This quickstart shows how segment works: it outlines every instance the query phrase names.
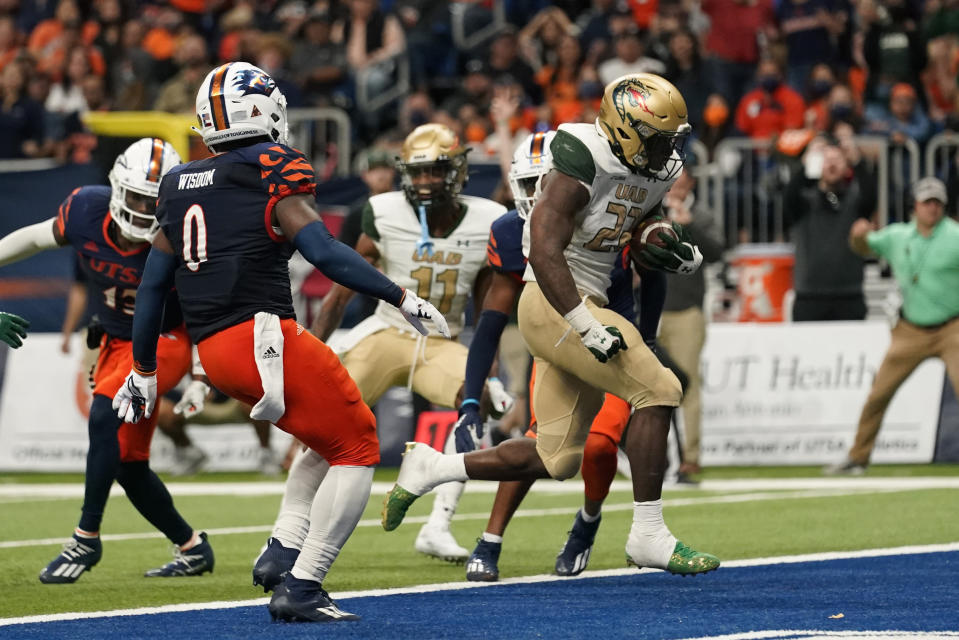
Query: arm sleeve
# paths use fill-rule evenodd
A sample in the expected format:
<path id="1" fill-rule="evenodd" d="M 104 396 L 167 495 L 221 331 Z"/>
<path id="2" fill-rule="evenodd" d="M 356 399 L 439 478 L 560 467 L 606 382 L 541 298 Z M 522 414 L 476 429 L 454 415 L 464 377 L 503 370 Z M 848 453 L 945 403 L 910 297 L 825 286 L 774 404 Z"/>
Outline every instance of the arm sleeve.
<path id="1" fill-rule="evenodd" d="M 155 372 L 157 367 L 156 353 L 157 343 L 160 333 L 164 307 L 167 296 L 173 285 L 176 266 L 176 256 L 157 250 L 151 250 L 147 258 L 140 284 L 137 289 L 137 294 L 133 325 L 133 347 L 134 369 L 141 373 Z"/>
<path id="2" fill-rule="evenodd" d="M 508 315 L 499 311 L 487 309 L 482 312 L 471 342 L 467 360 L 464 387 L 464 399 L 479 400 L 485 380 L 489 372 L 496 354 L 501 336 L 508 322 Z"/>
<path id="3" fill-rule="evenodd" d="M 660 320 L 666 297 L 667 281 L 665 272 L 657 271 L 644 271 L 641 276 L 639 296 L 640 309 L 637 324 L 639 331 L 645 342 L 652 342 L 656 337 Z"/>
<path id="4" fill-rule="evenodd" d="M 16 262 L 36 254 L 44 250 L 58 247 L 54 234 L 52 220 L 46 220 L 17 230 L 0 239 L 0 266 Z"/>
<path id="5" fill-rule="evenodd" d="M 560 129 L 550 144 L 550 151 L 552 155 L 553 168 L 560 172 L 570 176 L 582 183 L 592 195 L 592 183 L 595 177 L 596 168 L 589 148 L 580 140 L 573 135 Z"/>
<path id="6" fill-rule="evenodd" d="M 333 281 L 355 291 L 378 298 L 398 306 L 404 294 L 403 289 L 375 268 L 354 250 L 335 240 L 321 221 L 315 221 L 302 228 L 293 239 L 293 244 L 306 259 Z"/>

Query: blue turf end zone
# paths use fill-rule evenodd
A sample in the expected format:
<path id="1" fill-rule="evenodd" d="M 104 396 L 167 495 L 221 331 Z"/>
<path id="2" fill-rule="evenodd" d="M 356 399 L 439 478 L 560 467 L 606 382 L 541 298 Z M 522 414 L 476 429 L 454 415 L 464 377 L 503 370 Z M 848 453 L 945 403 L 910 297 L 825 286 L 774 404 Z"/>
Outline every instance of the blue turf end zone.
<path id="1" fill-rule="evenodd" d="M 692 579 L 660 573 L 501 586 L 430 593 L 354 598 L 338 602 L 343 609 L 364 616 L 361 622 L 323 625 L 271 623 L 265 606 L 0 626 L 0 636 L 3 640 L 68 638 L 72 640 L 99 638 L 179 640 L 189 638 L 211 640 L 325 638 L 381 638 L 391 640 L 439 638 L 529 638 L 610 640 L 615 638 L 672 640 L 765 630 L 878 631 L 930 632 L 959 630 L 959 551 L 729 568 Z"/>

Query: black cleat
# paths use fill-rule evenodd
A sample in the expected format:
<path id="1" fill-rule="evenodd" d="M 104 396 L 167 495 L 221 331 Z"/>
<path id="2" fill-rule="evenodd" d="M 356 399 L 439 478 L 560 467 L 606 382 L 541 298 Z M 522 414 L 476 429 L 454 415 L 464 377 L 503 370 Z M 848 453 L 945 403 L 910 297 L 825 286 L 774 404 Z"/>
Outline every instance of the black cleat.
<path id="1" fill-rule="evenodd" d="M 52 584 L 74 583 L 84 572 L 92 570 L 92 567 L 98 563 L 102 556 L 102 544 L 99 537 L 92 538 L 80 537 L 75 534 L 63 545 L 61 553 L 49 563 L 39 576 L 41 583 Z"/>
<path id="2" fill-rule="evenodd" d="M 577 512 L 573 527 L 569 532 L 569 536 L 563 548 L 557 557 L 555 565 L 555 573 L 562 576 L 575 576 L 582 572 L 587 566 L 594 540 L 600 524 L 601 516 L 597 518 L 594 522 L 588 523 L 582 518 L 581 512 Z"/>
<path id="3" fill-rule="evenodd" d="M 299 549 L 284 547 L 279 540 L 274 537 L 270 537 L 265 548 L 255 562 L 252 573 L 254 586 L 262 586 L 265 593 L 272 591 L 282 582 L 285 576 L 293 567 L 299 555 Z"/>
<path id="4" fill-rule="evenodd" d="M 288 573 L 282 582 L 275 587 L 268 609 L 273 621 L 296 622 L 323 622 L 356 621 L 360 620 L 360 616 L 340 610 L 318 582 L 297 579 Z"/>
<path id="5" fill-rule="evenodd" d="M 475 548 L 466 563 L 466 581 L 496 582 L 499 578 L 498 561 L 502 547 L 502 543 L 489 542 L 479 538 Z"/>
<path id="6" fill-rule="evenodd" d="M 174 547 L 174 560 L 161 567 L 146 571 L 144 575 L 148 577 L 166 577 L 197 576 L 207 572 L 213 572 L 214 566 L 214 556 L 212 548 L 207 539 L 207 535 L 204 531 L 199 534 L 201 542 L 186 551 L 182 551 L 178 547 Z"/>

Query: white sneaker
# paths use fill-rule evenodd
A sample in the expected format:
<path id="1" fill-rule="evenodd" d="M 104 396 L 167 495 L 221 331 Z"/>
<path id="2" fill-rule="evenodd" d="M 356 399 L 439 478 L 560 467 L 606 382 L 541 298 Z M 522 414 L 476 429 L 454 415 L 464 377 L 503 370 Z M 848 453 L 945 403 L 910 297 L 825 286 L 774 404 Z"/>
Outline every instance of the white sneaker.
<path id="1" fill-rule="evenodd" d="M 266 476 L 277 476 L 281 474 L 282 470 L 281 464 L 277 459 L 273 451 L 268 447 L 261 447 L 259 451 L 257 469 L 260 474 Z"/>
<path id="2" fill-rule="evenodd" d="M 458 544 L 448 528 L 431 525 L 427 523 L 420 530 L 414 544 L 415 551 L 453 563 L 463 563 L 469 557 L 469 551 Z"/>
<path id="3" fill-rule="evenodd" d="M 208 456 L 200 449 L 193 445 L 174 449 L 174 463 L 169 472 L 172 476 L 178 476 L 191 475 L 200 471 L 205 465 L 208 460 Z"/>

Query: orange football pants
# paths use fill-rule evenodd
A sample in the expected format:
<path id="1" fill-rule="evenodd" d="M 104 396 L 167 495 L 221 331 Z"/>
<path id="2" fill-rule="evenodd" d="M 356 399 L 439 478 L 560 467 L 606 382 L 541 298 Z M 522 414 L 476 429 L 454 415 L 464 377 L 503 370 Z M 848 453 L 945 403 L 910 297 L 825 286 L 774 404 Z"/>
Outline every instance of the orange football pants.
<path id="1" fill-rule="evenodd" d="M 362 400 L 358 387 L 338 358 L 329 347 L 291 319 L 283 319 L 280 326 L 284 336 L 283 369 L 285 412 L 276 425 L 292 435 L 325 458 L 332 465 L 372 466 L 379 463 L 379 448 L 374 414 Z M 251 319 L 220 331 L 198 343 L 201 361 L 212 384 L 227 395 L 254 406 L 264 394 L 255 361 L 253 330 L 255 320 Z"/>
<path id="2" fill-rule="evenodd" d="M 168 333 L 162 334 L 157 342 L 157 399 L 175 387 L 191 367 L 191 344 L 185 330 L 182 326 Z M 103 395 L 112 399 L 123 384 L 133 365 L 132 342 L 107 336 L 103 339 L 94 376 L 94 395 Z M 149 460 L 150 446 L 159 414 L 155 409 L 151 417 L 132 424 L 123 422 L 117 432 L 120 446 L 120 458 L 122 462 L 143 461 Z"/>

